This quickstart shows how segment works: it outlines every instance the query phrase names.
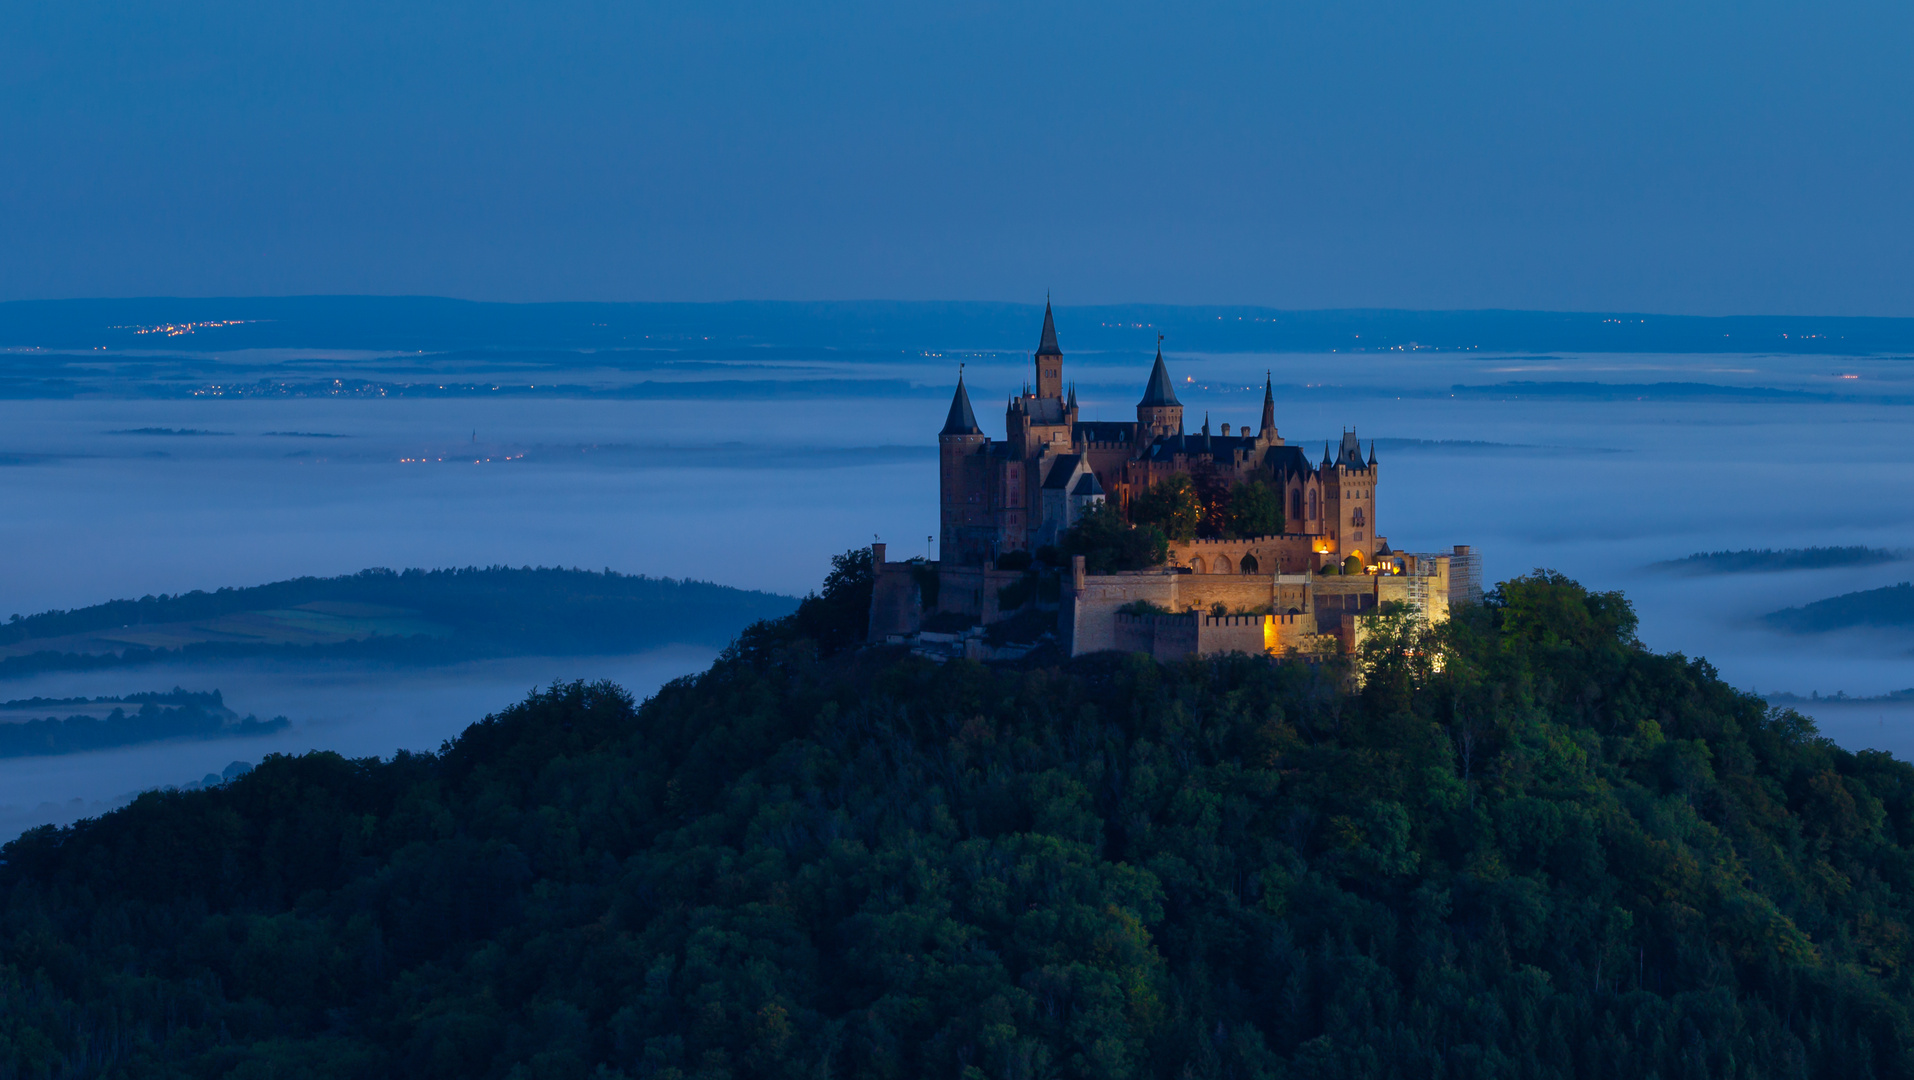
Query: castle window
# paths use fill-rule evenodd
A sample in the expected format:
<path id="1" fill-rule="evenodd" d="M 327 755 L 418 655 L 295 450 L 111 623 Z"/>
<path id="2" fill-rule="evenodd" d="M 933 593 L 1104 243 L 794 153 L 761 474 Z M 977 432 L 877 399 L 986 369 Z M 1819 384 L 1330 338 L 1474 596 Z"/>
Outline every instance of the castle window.
<path id="1" fill-rule="evenodd" d="M 1356 526 L 1361 526 L 1366 524 L 1364 510 L 1360 506 L 1354 509 L 1352 516 L 1352 524 Z"/>
<path id="2" fill-rule="evenodd" d="M 1307 517 L 1312 520 L 1317 519 L 1319 515 L 1318 510 L 1318 494 L 1316 490 L 1312 489 L 1309 493 L 1308 498 L 1308 512 Z"/>
<path id="3" fill-rule="evenodd" d="M 1291 489 L 1291 508 L 1290 517 L 1299 520 L 1304 519 L 1303 496 L 1300 489 Z"/>

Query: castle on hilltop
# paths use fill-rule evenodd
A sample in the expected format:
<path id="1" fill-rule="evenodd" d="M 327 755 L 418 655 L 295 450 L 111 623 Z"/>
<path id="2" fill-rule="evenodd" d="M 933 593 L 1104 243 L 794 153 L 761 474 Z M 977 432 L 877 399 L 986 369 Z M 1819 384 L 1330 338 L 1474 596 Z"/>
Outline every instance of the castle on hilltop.
<path id="1" fill-rule="evenodd" d="M 1399 601 L 1427 623 L 1446 619 L 1451 600 L 1480 598 L 1479 564 L 1467 545 L 1439 554 L 1396 552 L 1376 529 L 1380 469 L 1373 440 L 1366 453 L 1351 430 L 1317 462 L 1278 433 L 1272 380 L 1266 379 L 1260 419 L 1250 424 L 1189 432 L 1160 344 L 1133 421 L 1082 420 L 1074 385 L 1066 385 L 1053 312 L 1047 302 L 1031 382 L 1006 402 L 1003 440 L 982 431 L 961 372 L 939 439 L 940 560 L 888 563 L 883 543 L 873 545 L 874 581 L 870 640 L 908 642 L 933 655 L 1015 656 L 1049 634 L 1071 655 L 1106 649 L 1145 651 L 1164 659 L 1228 651 L 1317 654 L 1352 650 L 1383 605 Z M 1083 556 L 1064 557 L 1064 539 L 1092 504 L 1105 504 L 1128 517 L 1139 497 L 1178 476 L 1210 492 L 1252 482 L 1269 486 L 1283 512 L 1278 533 L 1205 539 L 1172 539 L 1165 566 L 1089 575 Z"/>
<path id="2" fill-rule="evenodd" d="M 1127 512 L 1135 496 L 1171 476 L 1208 474 L 1226 481 L 1262 479 L 1281 493 L 1287 527 L 1282 537 L 1270 537 L 1250 556 L 1261 569 L 1300 571 L 1355 556 L 1366 566 L 1390 552 L 1375 528 L 1379 468 L 1372 440 L 1366 460 L 1354 432 L 1345 432 L 1334 453 L 1326 442 L 1321 462 L 1313 466 L 1303 448 L 1286 444 L 1277 429 L 1272 385 L 1267 380 L 1258 428 L 1224 422 L 1215 434 L 1206 415 L 1200 433 L 1185 433 L 1183 409 L 1159 347 L 1133 421 L 1081 421 L 1074 385 L 1065 390 L 1062 358 L 1051 308 L 1047 303 L 1035 363 L 1036 381 L 1006 403 L 1004 440 L 992 440 L 980 429 L 961 373 L 939 441 L 941 553 L 945 562 L 976 566 L 1009 553 L 1055 545 L 1090 503 L 1108 501 Z"/>

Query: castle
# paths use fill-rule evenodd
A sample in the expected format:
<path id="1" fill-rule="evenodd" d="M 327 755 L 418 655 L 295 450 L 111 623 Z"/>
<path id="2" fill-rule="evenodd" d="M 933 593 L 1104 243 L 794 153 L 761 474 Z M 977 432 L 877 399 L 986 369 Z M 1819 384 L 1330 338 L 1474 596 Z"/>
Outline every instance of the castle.
<path id="1" fill-rule="evenodd" d="M 1465 546 L 1440 555 L 1395 552 L 1376 528 L 1380 469 L 1373 440 L 1366 456 L 1352 431 L 1316 463 L 1278 434 L 1272 383 L 1267 381 L 1258 424 L 1211 431 L 1207 415 L 1199 432 L 1190 434 L 1160 346 L 1132 421 L 1080 420 L 1075 387 L 1066 385 L 1053 312 L 1047 303 L 1034 363 L 1035 381 L 1006 403 L 1004 439 L 992 439 L 981 430 L 961 372 L 939 440 L 940 559 L 937 563 L 886 564 L 879 544 L 871 630 L 873 640 L 931 635 L 963 640 L 965 623 L 980 630 L 1022 609 L 1056 604 L 1056 634 L 1072 655 L 1104 648 L 1130 648 L 1165 656 L 1222 651 L 1317 652 L 1352 648 L 1360 634 L 1359 619 L 1398 599 L 1431 621 L 1445 619 L 1450 595 L 1479 596 L 1473 552 Z M 1089 506 L 1104 502 L 1126 514 L 1142 493 L 1177 475 L 1212 487 L 1256 480 L 1273 487 L 1284 511 L 1282 532 L 1264 536 L 1173 541 L 1166 567 L 1108 575 L 1086 575 L 1080 556 L 1059 581 L 1055 601 L 1045 601 L 1042 589 L 1015 587 L 1030 575 L 1030 553 L 1052 555 Z"/>
<path id="2" fill-rule="evenodd" d="M 1322 462 L 1313 466 L 1302 448 L 1286 444 L 1277 430 L 1272 386 L 1267 381 L 1259 427 L 1253 433 L 1247 423 L 1233 436 L 1229 422 L 1213 435 L 1207 416 L 1199 434 L 1185 434 L 1183 410 L 1159 347 L 1133 421 L 1081 421 L 1074 386 L 1066 392 L 1053 313 L 1047 303 L 1035 362 L 1037 381 L 1007 403 L 1004 440 L 992 440 L 980 430 L 961 374 L 939 439 L 941 551 L 944 561 L 974 566 L 1014 551 L 1030 551 L 1057 542 L 1089 503 L 1108 500 L 1126 512 L 1135 496 L 1169 477 L 1210 471 L 1226 480 L 1262 479 L 1282 493 L 1288 527 L 1281 538 L 1269 538 L 1260 568 L 1298 571 L 1356 555 L 1366 567 L 1389 550 L 1376 531 L 1375 497 L 1379 472 L 1373 441 L 1366 460 L 1354 433 L 1345 433 L 1333 456 L 1326 442 Z"/>

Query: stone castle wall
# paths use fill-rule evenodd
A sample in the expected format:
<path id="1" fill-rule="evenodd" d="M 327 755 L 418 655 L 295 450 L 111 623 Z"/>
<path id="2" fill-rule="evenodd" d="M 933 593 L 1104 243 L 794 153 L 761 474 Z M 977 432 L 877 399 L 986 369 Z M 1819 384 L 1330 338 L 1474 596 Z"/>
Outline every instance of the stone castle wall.
<path id="1" fill-rule="evenodd" d="M 1200 574 L 1220 574 L 1243 573 L 1242 567 L 1244 555 L 1254 556 L 1257 574 L 1292 573 L 1318 570 L 1322 564 L 1335 558 L 1333 554 L 1319 553 L 1316 549 L 1322 541 L 1320 537 L 1302 534 L 1284 534 L 1246 539 L 1222 540 L 1201 539 L 1171 542 L 1168 562 L 1174 566 L 1186 567 Z"/>

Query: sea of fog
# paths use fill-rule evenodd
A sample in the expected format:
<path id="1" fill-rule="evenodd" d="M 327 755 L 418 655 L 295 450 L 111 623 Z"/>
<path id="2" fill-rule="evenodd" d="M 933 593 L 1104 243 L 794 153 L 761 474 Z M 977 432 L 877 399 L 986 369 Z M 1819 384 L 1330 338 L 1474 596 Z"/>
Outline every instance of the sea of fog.
<path id="1" fill-rule="evenodd" d="M 603 390 L 571 396 L 81 398 L 0 402 L 0 617 L 127 597 L 388 567 L 507 564 L 598 567 L 802 594 L 820 579 L 832 554 L 882 537 L 899 556 L 929 551 L 936 511 L 935 445 L 959 356 L 830 359 L 698 364 L 695 398 L 621 396 L 590 363 L 539 377 Z M 1379 441 L 1378 529 L 1400 551 L 1476 545 L 1491 582 L 1545 566 L 1632 598 L 1651 647 L 1707 657 L 1734 685 L 1760 690 L 1871 695 L 1914 685 L 1914 638 L 1899 634 L 1796 637 L 1765 630 L 1756 617 L 1774 609 L 1914 578 L 1910 565 L 1687 578 L 1648 568 L 1655 561 L 1713 549 L 1831 545 L 1914 546 L 1914 360 L 1748 355 L 1516 356 L 1394 350 L 1380 353 L 1170 356 L 1189 426 L 1255 423 L 1266 373 L 1276 382 L 1279 431 L 1312 451 L 1347 428 Z M 709 662 L 710 650 L 680 649 L 632 657 L 520 659 L 450 669 L 365 671 L 232 663 L 39 676 L 0 683 L 0 699 L 219 687 L 236 711 L 293 720 L 279 736 L 0 762 L 0 831 L 92 813 L 140 787 L 183 783 L 268 752 L 322 747 L 358 755 L 433 748 L 472 721 L 555 679 L 615 677 L 640 694 Z M 1148 365 L 1141 353 L 1065 356 L 1087 419 L 1131 417 Z M 1914 715 L 1906 706 L 1828 705 L 1811 710 L 1833 738 L 1914 757 Z M 1003 400 L 1029 378 L 1024 357 L 982 353 L 961 357 L 981 423 L 1001 436 Z M 781 396 L 779 379 L 811 388 Z M 735 377 L 735 396 L 709 384 Z M 836 378 L 845 396 L 818 396 Z"/>

